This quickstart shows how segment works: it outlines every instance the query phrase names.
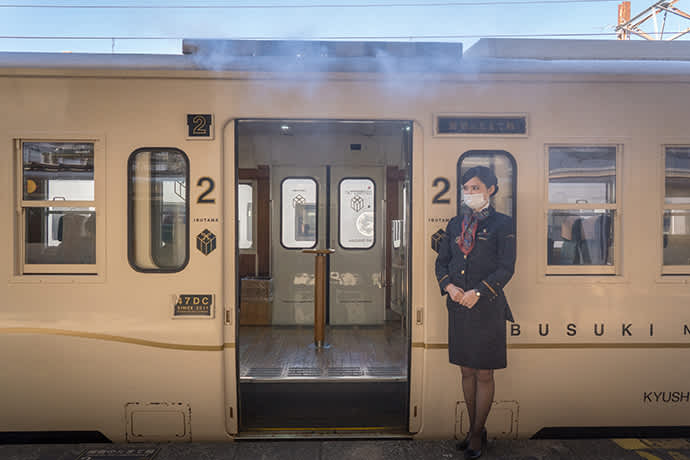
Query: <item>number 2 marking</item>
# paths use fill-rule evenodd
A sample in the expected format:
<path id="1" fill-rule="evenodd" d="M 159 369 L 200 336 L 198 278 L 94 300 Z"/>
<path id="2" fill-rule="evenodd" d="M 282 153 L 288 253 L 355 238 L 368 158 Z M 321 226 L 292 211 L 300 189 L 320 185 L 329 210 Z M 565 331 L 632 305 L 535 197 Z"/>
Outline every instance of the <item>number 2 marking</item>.
<path id="1" fill-rule="evenodd" d="M 440 183 L 442 185 L 442 189 L 435 195 L 432 201 L 432 204 L 450 204 L 450 199 L 442 197 L 450 190 L 450 182 L 447 178 L 441 177 L 436 177 L 433 182 L 433 187 L 437 187 Z"/>
<path id="2" fill-rule="evenodd" d="M 193 127 L 192 131 L 194 135 L 204 136 L 209 134 L 206 125 L 206 120 L 202 115 L 197 115 L 192 119 Z"/>
<path id="3" fill-rule="evenodd" d="M 214 180 L 209 177 L 202 177 L 197 181 L 197 186 L 203 186 L 204 182 L 208 184 L 208 188 L 198 197 L 197 203 L 211 203 L 211 204 L 215 203 L 215 198 L 205 198 L 214 190 L 215 186 Z"/>

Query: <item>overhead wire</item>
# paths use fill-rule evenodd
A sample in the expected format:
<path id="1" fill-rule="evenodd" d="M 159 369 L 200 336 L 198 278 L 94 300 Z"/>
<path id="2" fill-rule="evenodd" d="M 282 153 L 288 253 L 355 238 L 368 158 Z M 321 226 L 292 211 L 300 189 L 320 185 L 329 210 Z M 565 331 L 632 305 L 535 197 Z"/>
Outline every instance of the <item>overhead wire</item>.
<path id="1" fill-rule="evenodd" d="M 403 35 L 397 36 L 393 35 L 379 36 L 316 36 L 312 37 L 266 36 L 222 37 L 207 37 L 180 36 L 136 37 L 132 36 L 118 37 L 105 36 L 101 37 L 89 36 L 20 36 L 0 35 L 0 39 L 71 40 L 179 40 L 187 39 L 202 40 L 285 40 L 308 41 L 331 40 L 407 40 L 430 39 L 475 38 L 534 38 L 561 37 L 616 36 L 617 32 L 604 32 L 600 33 L 576 33 L 512 34 L 471 34 L 419 35 Z M 679 33 L 666 31 L 665 33 Z"/>
<path id="2" fill-rule="evenodd" d="M 430 7 L 471 6 L 486 6 L 562 4 L 573 3 L 609 3 L 616 2 L 620 0 L 513 0 L 483 1 L 470 1 L 439 2 L 425 3 L 365 3 L 361 4 L 351 3 L 325 4 L 267 4 L 259 5 L 239 4 L 235 5 L 229 4 L 183 5 L 105 5 L 101 4 L 93 5 L 39 4 L 14 4 L 0 3 L 0 8 L 26 8 L 59 9 L 308 9 L 379 8 Z"/>
<path id="3" fill-rule="evenodd" d="M 271 4 L 229 4 L 225 3 L 186 5 L 164 5 L 90 4 L 28 4 L 0 3 L 0 8 L 95 9 L 196 9 L 256 9 L 358 8 L 419 7 L 481 6 L 536 5 L 584 3 L 607 3 L 616 2 L 620 0 L 504 0 L 492 1 L 471 0 L 467 1 L 438 1 L 427 3 L 418 2 L 374 3 L 348 3 L 326 4 L 311 3 Z M 275 37 L 233 37 L 229 38 L 213 37 L 213 39 L 258 40 L 404 40 L 494 38 L 535 38 L 558 37 L 597 37 L 616 36 L 617 32 L 588 33 L 496 34 L 491 35 L 465 34 L 363 36 Z M 159 37 L 145 36 L 102 37 L 90 36 L 32 36 L 0 35 L 0 39 L 66 40 L 178 40 L 191 38 L 187 36 L 163 36 Z M 665 31 L 670 34 L 678 33 Z"/>

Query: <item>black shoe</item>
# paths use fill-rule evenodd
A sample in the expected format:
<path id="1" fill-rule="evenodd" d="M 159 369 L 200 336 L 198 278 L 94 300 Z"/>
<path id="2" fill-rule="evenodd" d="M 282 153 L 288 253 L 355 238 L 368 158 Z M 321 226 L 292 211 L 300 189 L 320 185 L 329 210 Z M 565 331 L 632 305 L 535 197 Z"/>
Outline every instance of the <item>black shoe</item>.
<path id="1" fill-rule="evenodd" d="M 464 456 L 465 460 L 474 460 L 480 458 L 482 454 L 482 450 L 474 450 L 469 448 L 464 451 Z"/>
<path id="2" fill-rule="evenodd" d="M 488 442 L 488 437 L 486 429 L 482 430 L 481 449 L 475 450 L 467 447 L 464 453 L 464 458 L 467 460 L 472 460 L 480 458 L 485 450 L 486 450 L 486 446 Z M 469 441 L 467 445 L 469 447 Z"/>
<path id="3" fill-rule="evenodd" d="M 456 444 L 456 449 L 462 451 L 463 451 L 468 448 L 471 432 L 471 430 L 464 439 Z"/>
<path id="4" fill-rule="evenodd" d="M 467 449 L 469 445 L 471 433 L 470 429 L 464 439 L 456 444 L 456 450 L 460 450 L 463 451 Z M 484 428 L 482 433 L 483 441 L 484 443 L 487 436 L 487 432 L 485 428 Z"/>

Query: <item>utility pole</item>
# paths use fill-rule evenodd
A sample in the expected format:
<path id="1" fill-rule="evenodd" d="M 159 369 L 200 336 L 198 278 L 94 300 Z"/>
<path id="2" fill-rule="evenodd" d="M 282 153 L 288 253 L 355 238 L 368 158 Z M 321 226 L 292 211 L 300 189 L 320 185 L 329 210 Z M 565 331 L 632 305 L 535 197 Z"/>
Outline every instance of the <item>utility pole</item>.
<path id="1" fill-rule="evenodd" d="M 680 0 L 660 0 L 655 3 L 631 19 L 630 18 L 630 1 L 625 1 L 618 5 L 618 24 L 616 28 L 617 36 L 618 40 L 626 40 L 630 38 L 630 34 L 634 34 L 647 40 L 664 40 L 663 36 L 668 12 L 690 21 L 690 14 L 687 13 L 674 6 L 672 6 Z M 654 32 L 651 34 L 642 30 L 640 26 L 650 19 L 654 20 Z M 690 26 L 684 30 L 679 32 L 666 40 L 672 41 L 690 32 Z M 660 32 L 658 26 L 657 15 L 663 12 L 663 19 Z"/>
<path id="2" fill-rule="evenodd" d="M 631 5 L 630 1 L 624 1 L 618 5 L 618 26 L 624 25 L 630 21 L 631 8 L 630 5 Z M 617 28 L 617 40 L 630 40 L 630 33 L 626 30 L 622 28 Z"/>

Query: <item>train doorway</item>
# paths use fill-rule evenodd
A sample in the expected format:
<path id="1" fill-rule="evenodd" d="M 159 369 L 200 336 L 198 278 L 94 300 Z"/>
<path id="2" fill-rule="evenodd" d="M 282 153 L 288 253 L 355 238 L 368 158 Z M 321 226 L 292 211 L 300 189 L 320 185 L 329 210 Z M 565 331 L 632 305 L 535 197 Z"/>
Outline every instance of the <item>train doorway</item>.
<path id="1" fill-rule="evenodd" d="M 409 353 L 410 349 L 409 304 L 410 246 L 409 241 L 412 122 L 400 121 L 248 120 L 236 121 L 238 244 L 237 272 L 240 295 L 237 323 L 237 352 L 239 391 L 240 431 L 324 430 L 407 432 L 409 392 Z M 325 275 L 325 342 L 321 348 L 314 345 L 315 309 L 314 299 L 315 257 L 304 250 L 331 249 L 335 252 L 327 256 Z"/>

